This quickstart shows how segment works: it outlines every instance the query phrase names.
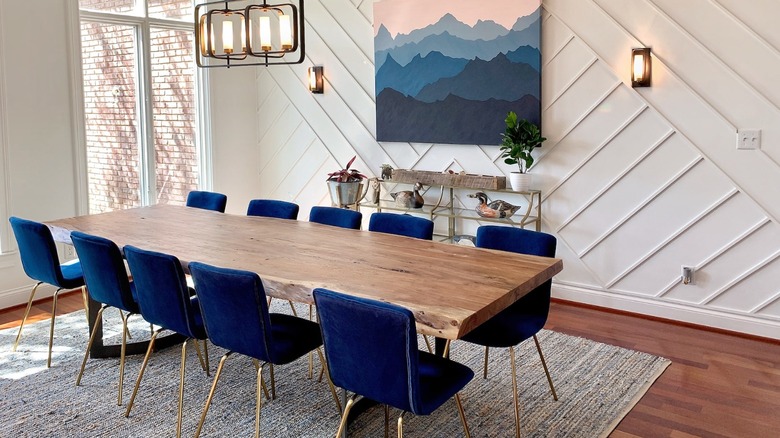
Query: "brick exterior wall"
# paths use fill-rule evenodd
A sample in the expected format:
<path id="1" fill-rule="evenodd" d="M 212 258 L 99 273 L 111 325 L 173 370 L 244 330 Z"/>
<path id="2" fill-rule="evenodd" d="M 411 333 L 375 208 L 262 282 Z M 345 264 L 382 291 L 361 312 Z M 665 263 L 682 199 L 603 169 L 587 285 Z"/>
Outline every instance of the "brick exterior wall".
<path id="1" fill-rule="evenodd" d="M 87 148 L 87 162 L 90 213 L 140 206 L 140 165 L 138 129 L 137 84 L 135 59 L 137 53 L 134 40 L 134 28 L 130 26 L 84 22 L 81 27 Z M 196 82 L 192 55 L 193 35 L 191 31 L 180 31 L 152 28 L 150 38 L 151 52 L 152 102 L 155 174 L 150 176 L 155 182 L 157 190 L 153 202 L 183 204 L 189 191 L 198 188 L 198 154 L 195 142 L 197 117 L 195 93 Z M 187 18 L 192 9 L 190 0 L 149 0 L 149 10 L 165 17 L 176 17 L 181 10 L 187 10 Z M 81 7 L 96 10 L 120 12 L 132 9 L 132 0 L 80 0 Z"/>
<path id="2" fill-rule="evenodd" d="M 156 29 L 151 29 L 151 44 L 154 142 L 156 159 L 157 202 L 182 204 L 186 199 L 187 193 L 198 188 L 198 156 L 195 144 L 196 122 L 197 116 L 195 94 L 196 80 L 193 65 L 193 32 Z"/>
<path id="3" fill-rule="evenodd" d="M 132 207 L 140 205 L 140 184 L 136 97 L 134 30 L 128 26 L 81 23 L 87 154 L 87 162 L 89 205 L 90 213 L 100 212 Z"/>

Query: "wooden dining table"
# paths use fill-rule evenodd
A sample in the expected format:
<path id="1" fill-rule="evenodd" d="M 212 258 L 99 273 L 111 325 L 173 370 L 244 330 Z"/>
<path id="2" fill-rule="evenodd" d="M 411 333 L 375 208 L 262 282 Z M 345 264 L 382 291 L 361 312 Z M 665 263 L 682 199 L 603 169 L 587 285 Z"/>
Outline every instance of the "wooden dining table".
<path id="1" fill-rule="evenodd" d="M 176 255 L 185 267 L 193 260 L 218 266 L 251 271 L 259 275 L 269 296 L 305 303 L 313 303 L 312 289 L 322 287 L 357 296 L 393 303 L 410 309 L 415 316 L 418 332 L 444 339 L 458 339 L 561 271 L 562 260 L 416 239 L 383 233 L 346 229 L 302 221 L 228 214 L 182 206 L 157 205 L 54 220 L 46 222 L 57 241 L 70 243 L 70 231 L 76 230 L 110 239 L 121 248 L 125 245 Z"/>

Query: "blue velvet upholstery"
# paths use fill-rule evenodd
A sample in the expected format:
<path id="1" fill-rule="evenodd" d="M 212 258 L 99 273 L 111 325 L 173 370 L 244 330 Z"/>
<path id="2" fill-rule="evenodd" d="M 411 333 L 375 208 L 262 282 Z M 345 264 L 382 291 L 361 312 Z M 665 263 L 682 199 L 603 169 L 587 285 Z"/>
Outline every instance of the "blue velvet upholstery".
<path id="1" fill-rule="evenodd" d="M 31 292 L 27 305 L 12 351 L 16 351 L 19 343 L 24 325 L 28 316 L 38 287 L 44 283 L 58 287 L 52 298 L 52 307 L 47 367 L 51 366 L 52 347 L 58 294 L 64 289 L 82 288 L 82 295 L 87 308 L 87 301 L 84 289 L 84 279 L 81 265 L 79 259 L 60 265 L 54 240 L 49 228 L 44 224 L 15 217 L 9 219 L 15 235 L 24 271 L 31 278 L 37 281 Z"/>
<path id="2" fill-rule="evenodd" d="M 432 240 L 434 223 L 427 219 L 403 214 L 399 214 L 379 212 L 376 212 L 371 215 L 369 225 L 369 231 L 373 231 L 399 235 L 428 240 Z"/>
<path id="3" fill-rule="evenodd" d="M 135 287 L 129 280 L 121 252 L 114 242 L 104 238 L 76 231 L 72 231 L 71 238 L 81 262 L 89 295 L 96 301 L 131 313 L 138 314 L 140 310 L 135 299 Z"/>
<path id="4" fill-rule="evenodd" d="M 224 213 L 227 201 L 227 196 L 223 194 L 214 192 L 204 191 L 191 191 L 188 195 L 186 203 L 186 206 L 203 209 L 216 211 Z"/>
<path id="5" fill-rule="evenodd" d="M 75 289 L 84 285 L 84 280 L 81 265 L 79 261 L 68 263 L 61 265 L 50 229 L 44 224 L 11 216 L 9 220 L 15 235 L 24 271 L 33 280 L 53 285 L 62 289 Z"/>
<path id="6" fill-rule="evenodd" d="M 508 347 L 516 345 L 538 333 L 546 323 L 550 304 L 551 280 L 548 280 L 506 309 L 464 336 L 462 340 L 489 347 Z M 557 239 L 549 234 L 518 228 L 502 226 L 482 226 L 477 230 L 476 247 L 494 249 L 532 255 L 548 257 L 555 257 Z"/>
<path id="7" fill-rule="evenodd" d="M 296 220 L 299 212 L 299 207 L 297 204 L 289 202 L 277 200 L 261 199 L 255 199 L 250 201 L 247 211 L 247 216 L 260 216 Z"/>
<path id="8" fill-rule="evenodd" d="M 359 230 L 362 222 L 362 213 L 358 211 L 333 207 L 315 206 L 310 210 L 309 221 L 312 222 L 339 227 Z"/>
<path id="9" fill-rule="evenodd" d="M 462 364 L 418 350 L 414 316 L 409 310 L 392 304 L 351 296 L 324 289 L 314 289 L 314 297 L 319 317 L 330 376 L 335 385 L 382 403 L 419 415 L 426 415 L 431 413 L 465 386 L 473 377 L 473 371 Z"/>
<path id="10" fill-rule="evenodd" d="M 314 322 L 283 314 L 269 314 L 265 292 L 261 280 L 257 274 L 246 271 L 216 267 L 197 262 L 190 262 L 189 268 L 194 281 L 207 333 L 212 343 L 231 351 L 274 364 L 286 364 L 319 347 L 322 343 L 318 325 Z"/>
<path id="11" fill-rule="evenodd" d="M 124 253 L 127 260 L 136 290 L 136 297 L 140 307 L 141 313 L 146 321 L 195 339 L 206 340 L 206 334 L 202 319 L 197 297 L 191 296 L 181 263 L 175 256 L 144 250 L 129 245 L 124 247 Z"/>

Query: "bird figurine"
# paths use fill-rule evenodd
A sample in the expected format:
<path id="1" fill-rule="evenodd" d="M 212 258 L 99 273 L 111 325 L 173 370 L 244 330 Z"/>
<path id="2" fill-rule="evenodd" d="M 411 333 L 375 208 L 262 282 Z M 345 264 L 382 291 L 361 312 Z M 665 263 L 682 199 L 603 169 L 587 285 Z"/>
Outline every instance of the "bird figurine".
<path id="1" fill-rule="evenodd" d="M 422 184 L 418 182 L 414 186 L 414 190 L 409 192 L 409 190 L 390 193 L 390 195 L 395 201 L 396 206 L 404 208 L 421 208 L 425 201 L 418 191 L 422 189 Z"/>
<path id="2" fill-rule="evenodd" d="M 479 216 L 487 218 L 509 218 L 521 208 L 521 206 L 515 206 L 503 200 L 498 200 L 488 203 L 488 198 L 486 194 L 482 192 L 477 192 L 477 193 L 467 195 L 472 198 L 478 198 L 480 202 L 475 210 Z"/>

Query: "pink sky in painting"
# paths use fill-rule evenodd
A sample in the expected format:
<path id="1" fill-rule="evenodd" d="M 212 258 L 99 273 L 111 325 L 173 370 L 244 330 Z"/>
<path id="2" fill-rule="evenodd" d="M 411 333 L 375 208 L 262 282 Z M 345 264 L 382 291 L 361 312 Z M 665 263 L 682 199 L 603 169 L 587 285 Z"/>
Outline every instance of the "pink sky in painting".
<path id="1" fill-rule="evenodd" d="M 436 22 L 444 15 L 449 12 L 460 21 L 472 26 L 479 20 L 492 20 L 508 29 L 514 24 L 518 17 L 530 14 L 540 6 L 541 0 L 382 0 L 374 4 L 375 28 L 375 35 L 380 25 L 384 24 L 394 38 L 399 33 L 407 34 L 414 29 L 419 29 Z"/>

